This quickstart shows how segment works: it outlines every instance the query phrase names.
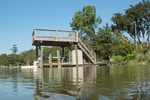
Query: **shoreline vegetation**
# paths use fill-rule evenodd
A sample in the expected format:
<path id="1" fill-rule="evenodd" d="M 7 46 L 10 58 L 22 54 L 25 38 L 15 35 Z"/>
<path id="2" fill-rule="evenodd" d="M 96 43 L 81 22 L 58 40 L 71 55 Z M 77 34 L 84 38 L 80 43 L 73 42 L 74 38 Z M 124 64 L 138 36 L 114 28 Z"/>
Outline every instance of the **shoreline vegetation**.
<path id="1" fill-rule="evenodd" d="M 111 62 L 110 65 L 130 65 L 128 66 L 137 65 L 145 65 L 150 64 L 150 62 L 142 61 L 141 62 L 135 61 L 123 61 L 119 62 Z"/>

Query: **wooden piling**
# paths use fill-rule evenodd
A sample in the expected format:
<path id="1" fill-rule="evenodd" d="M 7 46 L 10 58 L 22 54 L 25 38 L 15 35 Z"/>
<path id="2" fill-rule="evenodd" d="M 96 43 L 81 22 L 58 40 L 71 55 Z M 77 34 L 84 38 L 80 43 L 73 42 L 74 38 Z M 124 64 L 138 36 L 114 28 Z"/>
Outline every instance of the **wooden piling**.
<path id="1" fill-rule="evenodd" d="M 49 64 L 51 68 L 52 66 L 52 56 L 53 55 L 49 54 Z"/>
<path id="2" fill-rule="evenodd" d="M 58 60 L 57 64 L 58 62 L 58 67 L 61 67 L 60 62 L 60 52 L 61 51 L 57 50 L 57 62 Z"/>
<path id="3" fill-rule="evenodd" d="M 77 48 L 77 44 L 75 44 L 76 57 L 76 67 L 78 67 L 78 55 Z"/>
<path id="4" fill-rule="evenodd" d="M 36 62 L 38 59 L 38 45 L 36 45 Z"/>
<path id="5" fill-rule="evenodd" d="M 69 46 L 69 63 L 71 63 L 71 57 L 72 59 L 71 54 L 71 46 Z"/>
<path id="6" fill-rule="evenodd" d="M 41 54 L 40 55 L 41 59 L 40 63 L 40 67 L 43 67 L 43 47 L 41 47 Z"/>

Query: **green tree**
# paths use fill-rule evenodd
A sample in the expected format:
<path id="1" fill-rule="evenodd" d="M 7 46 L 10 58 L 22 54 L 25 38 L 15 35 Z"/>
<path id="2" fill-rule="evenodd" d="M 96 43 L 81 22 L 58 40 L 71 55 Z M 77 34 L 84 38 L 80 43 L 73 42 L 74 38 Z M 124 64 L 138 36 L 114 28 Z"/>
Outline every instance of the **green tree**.
<path id="1" fill-rule="evenodd" d="M 101 22 L 101 20 L 99 16 L 97 18 L 96 14 L 96 10 L 95 6 L 87 6 L 83 7 L 83 9 L 76 12 L 73 17 L 72 19 L 72 23 L 71 21 L 70 26 L 71 26 L 73 30 L 75 30 L 79 31 L 79 32 L 82 36 L 86 36 L 87 39 L 91 41 L 94 36 L 95 32 L 95 31 L 98 27 L 98 26 Z"/>
<path id="2" fill-rule="evenodd" d="M 113 38 L 115 42 L 115 50 L 114 55 L 120 55 L 124 56 L 128 54 L 132 54 L 135 53 L 134 49 L 135 51 L 135 46 L 133 42 L 133 41 L 128 39 L 127 36 L 124 35 L 117 30 L 116 29 L 113 33 Z"/>
<path id="3" fill-rule="evenodd" d="M 10 50 L 12 50 L 12 54 L 8 55 L 8 63 L 14 65 L 14 66 L 17 65 L 18 59 L 18 55 L 16 53 L 18 52 L 17 45 L 15 43 Z"/>
<path id="4" fill-rule="evenodd" d="M 9 50 L 12 50 L 13 54 L 16 54 L 18 52 L 17 45 L 15 43 L 12 48 Z"/>
<path id="5" fill-rule="evenodd" d="M 104 25 L 104 27 L 99 29 L 97 36 L 96 34 L 92 42 L 91 43 L 92 48 L 94 49 L 98 57 L 98 59 L 104 59 L 108 60 L 111 57 L 117 55 L 125 56 L 129 54 L 132 54 L 134 50 L 135 47 L 134 46 L 131 40 L 127 40 L 129 39 L 124 35 L 120 33 L 120 32 L 116 30 L 113 33 L 111 28 L 107 23 L 105 27 Z"/>
<path id="6" fill-rule="evenodd" d="M 109 58 L 113 53 L 114 44 L 113 37 L 111 30 L 111 29 L 108 25 L 107 23 L 106 26 L 105 26 L 102 28 L 100 28 L 97 34 L 97 36 L 96 34 L 92 42 L 91 43 L 92 47 L 95 51 L 97 55 L 99 58 L 100 59 L 104 59 L 108 60 Z"/>
<path id="7" fill-rule="evenodd" d="M 0 65 L 8 65 L 8 58 L 7 54 L 1 54 L 0 57 Z"/>
<path id="8" fill-rule="evenodd" d="M 148 1 L 139 2 L 141 3 L 134 5 L 136 6 L 131 5 L 126 11 L 125 9 L 125 14 L 119 13 L 114 14 L 113 18 L 112 16 L 112 20 L 114 23 L 114 25 L 112 25 L 113 30 L 117 29 L 118 30 L 125 32 L 126 32 L 130 35 L 133 40 L 134 38 L 135 43 L 139 44 L 141 48 L 142 51 L 143 49 L 146 45 L 144 45 L 142 44 L 147 42 L 147 46 L 148 45 L 150 34 L 150 2 L 147 0 Z"/>
<path id="9" fill-rule="evenodd" d="M 31 50 L 25 51 L 20 53 L 20 58 L 19 58 L 21 63 L 24 64 L 26 64 L 28 61 L 31 66 L 36 58 L 35 51 L 34 49 L 29 49 Z"/>
<path id="10" fill-rule="evenodd" d="M 8 57 L 8 63 L 14 66 L 18 65 L 19 63 L 19 55 L 17 54 L 11 53 L 13 54 L 9 54 Z"/>

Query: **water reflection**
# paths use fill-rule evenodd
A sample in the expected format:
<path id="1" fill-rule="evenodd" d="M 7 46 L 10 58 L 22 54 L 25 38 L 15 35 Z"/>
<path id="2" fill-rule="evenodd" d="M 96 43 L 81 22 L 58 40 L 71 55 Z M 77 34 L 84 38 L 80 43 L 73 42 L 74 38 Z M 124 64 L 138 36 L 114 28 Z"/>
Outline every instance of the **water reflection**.
<path id="1" fill-rule="evenodd" d="M 1 97 L 0 95 L 0 100 L 12 100 L 12 98 L 16 100 L 47 100 L 45 99 L 52 100 L 106 100 L 120 100 L 124 99 L 131 100 L 137 100 L 146 99 L 146 100 L 150 99 L 150 66 L 109 66 L 105 67 L 99 66 L 89 66 L 85 67 L 79 67 L 78 70 L 74 67 L 70 67 L 56 68 L 58 67 L 50 68 L 45 68 L 23 69 L 0 69 L 0 89 L 4 91 L 0 91 Z M 21 97 L 26 97 L 24 98 Z"/>
<path id="2" fill-rule="evenodd" d="M 150 76 L 142 76 L 145 75 L 149 72 L 149 67 L 143 67 L 143 68 L 139 66 L 138 67 L 134 66 L 120 66 L 100 67 L 94 66 L 92 67 L 79 67 L 77 71 L 75 67 L 71 68 L 65 67 L 67 68 L 46 68 L 42 71 L 44 76 L 40 76 L 39 81 L 42 80 L 44 81 L 39 82 L 38 85 L 40 87 L 39 83 L 42 83 L 42 88 L 37 95 L 39 95 L 39 93 L 54 93 L 64 95 L 72 96 L 79 99 L 84 100 L 100 100 L 107 99 L 105 100 L 120 99 L 134 99 L 149 98 L 149 88 L 149 81 L 148 81 Z M 144 75 L 144 70 L 146 73 Z M 40 90 L 39 87 L 38 90 Z M 41 70 L 43 69 L 38 69 Z M 41 94 L 44 95 L 46 94 Z"/>

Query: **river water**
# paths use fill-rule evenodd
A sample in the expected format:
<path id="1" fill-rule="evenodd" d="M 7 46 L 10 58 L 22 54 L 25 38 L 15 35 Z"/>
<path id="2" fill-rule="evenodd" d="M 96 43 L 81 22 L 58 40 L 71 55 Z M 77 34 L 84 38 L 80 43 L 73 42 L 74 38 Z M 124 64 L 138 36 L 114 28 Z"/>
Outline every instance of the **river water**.
<path id="1" fill-rule="evenodd" d="M 37 68 L 21 69 L 17 68 L 7 69 L 0 69 L 0 100 L 149 100 L 150 98 L 150 65 L 144 65 L 140 66 L 95 66 L 77 67 L 79 68 L 74 67 L 70 67 L 56 68 L 58 67 L 50 68 Z"/>

